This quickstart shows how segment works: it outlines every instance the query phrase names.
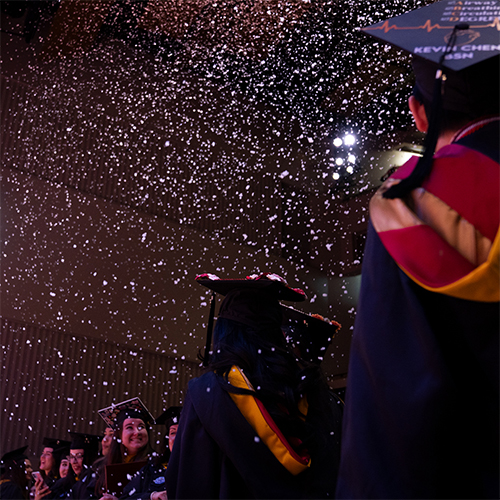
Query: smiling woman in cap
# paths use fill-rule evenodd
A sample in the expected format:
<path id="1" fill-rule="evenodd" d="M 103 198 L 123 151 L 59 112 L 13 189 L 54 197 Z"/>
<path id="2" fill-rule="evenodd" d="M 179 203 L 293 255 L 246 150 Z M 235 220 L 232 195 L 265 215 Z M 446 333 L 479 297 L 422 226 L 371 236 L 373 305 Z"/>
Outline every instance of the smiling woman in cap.
<path id="1" fill-rule="evenodd" d="M 361 288 L 350 354 L 340 469 L 337 498 L 499 498 L 499 300 L 500 194 L 499 37 L 500 1 L 444 1 L 365 28 L 365 32 L 412 53 L 416 84 L 409 105 L 418 128 L 427 134 L 424 157 L 411 159 L 386 181 L 370 202 L 370 221 L 363 263 Z"/>
<path id="2" fill-rule="evenodd" d="M 103 409 L 98 412 L 107 425 L 114 430 L 113 440 L 109 452 L 99 463 L 93 479 L 86 487 L 87 491 L 93 490 L 92 492 L 98 499 L 106 492 L 106 476 L 105 471 L 107 466 L 136 462 L 141 464 L 147 461 L 153 450 L 150 444 L 150 427 L 154 420 L 152 416 L 139 398 L 137 397 Z"/>
<path id="3" fill-rule="evenodd" d="M 166 476 L 168 498 L 325 498 L 334 494 L 338 460 L 339 406 L 334 403 L 330 405 L 330 396 L 318 365 L 304 362 L 297 358 L 288 345 L 281 327 L 283 318 L 280 300 L 303 302 L 306 297 L 302 290 L 292 288 L 276 274 L 265 274 L 236 280 L 220 280 L 212 275 L 201 275 L 196 279 L 200 284 L 224 296 L 217 318 L 207 373 L 190 382 Z"/>

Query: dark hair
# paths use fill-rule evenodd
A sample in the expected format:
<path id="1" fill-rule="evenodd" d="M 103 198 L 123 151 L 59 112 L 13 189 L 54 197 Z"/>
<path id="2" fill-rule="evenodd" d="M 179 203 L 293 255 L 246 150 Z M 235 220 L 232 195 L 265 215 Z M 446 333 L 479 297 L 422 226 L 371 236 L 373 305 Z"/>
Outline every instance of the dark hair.
<path id="1" fill-rule="evenodd" d="M 314 429 L 307 429 L 307 425 L 301 417 L 298 404 L 302 396 L 320 390 L 327 390 L 327 386 L 319 366 L 304 361 L 296 357 L 288 346 L 284 335 L 280 328 L 257 330 L 238 322 L 219 317 L 214 330 L 214 346 L 208 369 L 227 379 L 228 374 L 233 364 L 241 368 L 255 389 L 255 396 L 263 403 L 267 410 L 283 433 L 299 437 L 305 442 Z M 230 385 L 224 384 L 225 390 L 232 390 Z"/>
<path id="2" fill-rule="evenodd" d="M 28 490 L 29 482 L 26 476 L 26 471 L 25 460 L 23 457 L 22 459 L 10 460 L 6 460 L 3 466 L 4 470 L 1 476 L 1 480 L 8 480 L 12 482 L 17 485 L 23 494 L 23 498 L 28 499 Z"/>
<path id="3" fill-rule="evenodd" d="M 482 116 L 482 113 L 473 113 L 453 110 L 442 108 L 440 111 L 440 133 L 456 132 L 464 127 L 473 120 Z M 424 106 L 426 116 L 430 119 L 433 110 L 431 101 L 427 99 L 418 91 L 418 87 L 415 87 L 413 94 L 418 101 Z"/>
<path id="4" fill-rule="evenodd" d="M 53 463 L 51 470 L 47 474 L 45 470 L 40 470 L 41 476 L 45 483 L 51 485 L 49 484 L 53 482 L 60 478 L 59 473 L 59 463 L 58 459 L 59 455 L 59 452 L 54 450 L 51 446 L 45 446 L 43 449 L 48 448 L 52 449 L 52 453 Z"/>

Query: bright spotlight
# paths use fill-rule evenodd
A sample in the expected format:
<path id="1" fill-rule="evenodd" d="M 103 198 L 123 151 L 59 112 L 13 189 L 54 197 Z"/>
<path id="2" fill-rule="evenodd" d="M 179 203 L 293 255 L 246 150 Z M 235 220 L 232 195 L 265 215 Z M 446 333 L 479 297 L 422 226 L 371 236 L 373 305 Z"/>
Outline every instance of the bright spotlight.
<path id="1" fill-rule="evenodd" d="M 339 147 L 342 146 L 343 142 L 342 139 L 337 137 L 333 140 L 333 144 L 335 147 Z"/>
<path id="2" fill-rule="evenodd" d="M 349 163 L 353 163 L 354 164 L 356 160 L 356 158 L 353 154 L 349 154 L 347 160 Z"/>
<path id="3" fill-rule="evenodd" d="M 336 172 L 332 174 L 332 176 L 334 180 L 338 180 L 340 178 L 340 174 Z"/>
<path id="4" fill-rule="evenodd" d="M 349 173 L 353 173 L 353 169 L 354 170 L 352 166 L 348 166 L 346 169 L 347 172 Z"/>
<path id="5" fill-rule="evenodd" d="M 342 158 L 336 158 L 335 163 L 337 163 L 335 164 L 339 166 L 343 165 L 344 161 Z"/>
<path id="6" fill-rule="evenodd" d="M 355 136 L 351 134 L 349 134 L 344 137 L 344 144 L 348 146 L 351 146 L 355 144 L 356 140 Z"/>

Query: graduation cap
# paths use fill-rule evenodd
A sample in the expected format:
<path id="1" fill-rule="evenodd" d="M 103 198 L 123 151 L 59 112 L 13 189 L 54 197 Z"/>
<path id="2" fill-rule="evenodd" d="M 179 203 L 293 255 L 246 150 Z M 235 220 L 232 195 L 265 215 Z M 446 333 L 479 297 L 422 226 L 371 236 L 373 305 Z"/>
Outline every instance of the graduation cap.
<path id="1" fill-rule="evenodd" d="M 70 449 L 84 449 L 88 453 L 96 453 L 98 452 L 100 440 L 102 439 L 101 436 L 83 433 L 73 432 L 73 430 L 70 434 L 72 438 L 70 445 Z"/>
<path id="2" fill-rule="evenodd" d="M 166 410 L 157 418 L 155 420 L 155 424 L 159 425 L 164 424 L 168 429 L 172 425 L 178 424 L 182 410 L 182 406 L 171 406 Z"/>
<path id="3" fill-rule="evenodd" d="M 69 449 L 71 443 L 70 441 L 54 438 L 44 437 L 42 443 L 44 447 L 51 448 L 53 449 L 53 453 L 57 454 L 58 453 L 62 452 L 65 450 Z"/>
<path id="4" fill-rule="evenodd" d="M 279 328 L 282 320 L 282 312 L 280 307 L 279 300 L 298 302 L 306 300 L 306 295 L 303 290 L 290 287 L 282 277 L 273 273 L 264 273 L 259 275 L 248 276 L 244 279 L 229 279 L 223 280 L 212 274 L 204 274 L 196 276 L 196 281 L 202 285 L 212 290 L 212 297 L 208 325 L 207 338 L 203 360 L 204 365 L 208 366 L 209 353 L 211 345 L 215 306 L 215 293 L 225 296 L 219 310 L 218 318 L 224 318 L 244 324 L 258 330 Z"/>
<path id="5" fill-rule="evenodd" d="M 8 462 L 14 462 L 15 464 L 24 463 L 25 458 L 28 458 L 25 452 L 29 446 L 24 446 L 8 452 L 3 455 L 0 460 L 0 468 L 3 472 L 6 467 Z"/>
<path id="6" fill-rule="evenodd" d="M 406 51 L 413 55 L 413 66 L 416 78 L 415 95 L 421 102 L 424 97 L 432 106 L 425 143 L 425 151 L 411 175 L 385 192 L 383 197 L 390 198 L 403 197 L 421 184 L 429 174 L 432 167 L 432 159 L 439 134 L 441 110 L 445 109 L 479 116 L 483 114 L 498 113 L 499 63 L 500 46 L 499 42 L 500 16 L 500 2 L 493 0 L 468 2 L 443 0 L 427 6 L 364 28 L 363 32 Z"/>
<path id="7" fill-rule="evenodd" d="M 329 320 L 318 314 L 308 314 L 288 306 L 282 305 L 283 315 L 282 330 L 291 338 L 293 342 L 299 350 L 302 358 L 310 362 L 318 364 L 323 360 L 324 355 L 334 336 L 340 330 L 341 326 L 338 322 Z"/>
<path id="8" fill-rule="evenodd" d="M 103 409 L 97 411 L 105 422 L 107 426 L 113 428 L 115 431 L 119 429 L 124 420 L 128 418 L 137 418 L 142 420 L 148 426 L 154 422 L 154 419 L 150 413 L 142 402 L 139 397 L 137 397 L 115 404 Z"/>

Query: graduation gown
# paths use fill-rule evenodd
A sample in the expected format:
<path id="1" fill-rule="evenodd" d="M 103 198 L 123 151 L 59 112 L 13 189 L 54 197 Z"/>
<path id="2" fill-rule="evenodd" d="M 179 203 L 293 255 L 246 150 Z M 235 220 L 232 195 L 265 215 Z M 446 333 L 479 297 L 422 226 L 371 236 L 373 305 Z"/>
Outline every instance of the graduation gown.
<path id="1" fill-rule="evenodd" d="M 308 460 L 293 456 L 293 449 L 283 436 L 277 437 L 271 427 L 266 428 L 269 434 L 265 435 L 254 429 L 260 425 L 254 421 L 250 424 L 248 415 L 244 415 L 233 398 L 222 386 L 226 381 L 215 373 L 209 372 L 198 378 L 190 381 L 172 453 L 166 472 L 168 498 L 284 498 L 333 498 L 338 464 L 342 409 L 342 403 L 331 395 L 329 415 L 318 415 L 311 409 L 306 416 L 314 423 L 321 438 L 316 449 L 310 449 L 311 458 L 308 465 L 303 464 Z M 263 415 L 257 411 L 254 416 L 258 419 Z"/>
<path id="2" fill-rule="evenodd" d="M 165 479 L 166 469 L 163 464 L 157 464 L 155 459 L 150 459 L 146 465 L 135 474 L 124 489 L 120 499 L 140 499 L 149 500 L 152 492 L 165 491 L 166 489 Z"/>
<path id="3" fill-rule="evenodd" d="M 0 483 L 0 500 L 25 500 L 27 497 L 27 491 L 23 492 L 20 486 L 10 480 L 2 480 Z"/>
<path id="4" fill-rule="evenodd" d="M 497 120 L 474 123 L 459 135 L 459 139 L 436 153 L 432 172 L 421 188 L 413 191 L 410 200 L 391 200 L 381 197 L 386 185 L 371 199 L 369 229 L 363 264 L 361 290 L 350 356 L 343 435 L 343 445 L 337 493 L 337 498 L 498 498 L 499 490 L 499 252 L 499 124 Z M 390 183 L 409 174 L 417 161 L 413 159 L 396 173 Z"/>

